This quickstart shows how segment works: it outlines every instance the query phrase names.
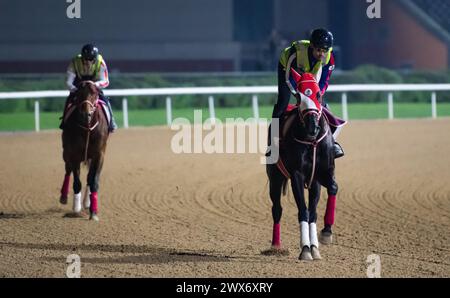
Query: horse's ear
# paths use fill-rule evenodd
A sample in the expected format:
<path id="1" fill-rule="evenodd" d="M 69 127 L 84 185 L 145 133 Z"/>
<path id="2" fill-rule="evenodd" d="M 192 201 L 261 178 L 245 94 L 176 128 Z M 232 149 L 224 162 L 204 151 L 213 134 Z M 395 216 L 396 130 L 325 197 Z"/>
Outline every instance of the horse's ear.
<path id="1" fill-rule="evenodd" d="M 291 67 L 290 71 L 293 78 L 296 83 L 298 84 L 299 81 L 300 83 L 301 78 L 302 78 L 300 74 Z"/>

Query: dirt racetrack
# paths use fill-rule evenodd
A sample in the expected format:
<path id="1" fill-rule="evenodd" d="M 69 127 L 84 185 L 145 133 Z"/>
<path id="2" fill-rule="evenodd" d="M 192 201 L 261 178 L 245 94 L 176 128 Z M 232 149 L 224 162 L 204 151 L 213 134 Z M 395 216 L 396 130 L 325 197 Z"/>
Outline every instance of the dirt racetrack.
<path id="1" fill-rule="evenodd" d="M 69 218 L 63 216 L 72 209 L 72 187 L 68 205 L 59 205 L 59 191 L 64 175 L 60 131 L 50 131 L 38 133 L 0 133 L 0 277 L 66 277 L 66 257 L 72 253 L 81 256 L 81 277 L 366 277 L 367 257 L 374 253 L 381 257 L 381 277 L 450 277 L 450 118 L 434 120 L 352 121 L 344 129 L 339 138 L 347 154 L 337 161 L 337 179 L 340 189 L 338 193 L 334 244 L 320 247 L 323 260 L 308 263 L 299 261 L 299 227 L 296 208 L 291 191 L 283 198 L 282 241 L 291 254 L 280 256 L 265 256 L 260 252 L 270 247 L 272 229 L 271 208 L 264 166 L 259 164 L 259 154 L 174 154 L 170 149 L 170 141 L 175 132 L 165 128 L 135 128 L 119 131 L 110 137 L 100 186 L 99 199 L 100 221 L 96 223 L 84 218 Z M 318 229 L 322 228 L 326 194 L 323 189 L 319 209 Z"/>

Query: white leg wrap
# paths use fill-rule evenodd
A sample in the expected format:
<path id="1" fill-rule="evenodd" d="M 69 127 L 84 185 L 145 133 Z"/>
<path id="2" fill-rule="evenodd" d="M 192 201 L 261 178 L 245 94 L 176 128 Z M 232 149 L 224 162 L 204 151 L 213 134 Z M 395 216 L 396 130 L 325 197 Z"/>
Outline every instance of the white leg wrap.
<path id="1" fill-rule="evenodd" d="M 317 234 L 317 230 L 316 223 L 310 223 L 309 226 L 309 235 L 311 243 L 312 246 L 316 246 L 317 248 L 319 247 L 319 243 Z"/>
<path id="2" fill-rule="evenodd" d="M 81 212 L 81 191 L 80 193 L 74 194 L 73 207 L 73 212 L 77 213 Z"/>
<path id="3" fill-rule="evenodd" d="M 301 223 L 301 247 L 302 249 L 305 245 L 306 246 L 310 247 L 310 240 L 309 229 L 309 225 L 307 222 L 303 221 Z"/>
<path id="4" fill-rule="evenodd" d="M 90 190 L 88 184 L 86 187 L 83 203 L 85 209 L 88 209 L 90 206 Z"/>

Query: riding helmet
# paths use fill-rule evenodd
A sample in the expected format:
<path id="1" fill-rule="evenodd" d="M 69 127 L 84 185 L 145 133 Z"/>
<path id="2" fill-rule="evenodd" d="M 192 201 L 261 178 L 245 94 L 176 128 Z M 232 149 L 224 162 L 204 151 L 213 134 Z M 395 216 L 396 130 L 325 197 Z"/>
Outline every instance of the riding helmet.
<path id="1" fill-rule="evenodd" d="M 319 28 L 312 31 L 310 38 L 310 41 L 313 46 L 317 48 L 328 50 L 329 48 L 333 46 L 333 37 L 332 33 L 327 30 L 323 28 Z"/>
<path id="2" fill-rule="evenodd" d="M 97 58 L 98 54 L 98 48 L 92 44 L 87 44 L 82 47 L 81 54 L 82 58 L 86 60 L 94 60 Z"/>

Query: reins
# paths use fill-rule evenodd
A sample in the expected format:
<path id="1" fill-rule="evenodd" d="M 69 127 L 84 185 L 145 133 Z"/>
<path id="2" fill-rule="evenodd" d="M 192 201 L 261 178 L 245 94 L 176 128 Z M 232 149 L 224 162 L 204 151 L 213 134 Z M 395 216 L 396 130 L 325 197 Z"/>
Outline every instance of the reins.
<path id="1" fill-rule="evenodd" d="M 310 178 L 309 183 L 304 185 L 305 189 L 310 189 L 315 173 L 316 163 L 316 159 L 317 145 L 325 138 L 328 133 L 329 129 L 328 126 L 327 126 L 323 134 L 320 138 L 313 141 L 306 141 L 298 139 L 294 136 L 293 139 L 297 142 L 302 144 L 309 145 L 313 146 L 312 172 Z M 323 113 L 319 113 L 314 111 L 306 112 L 308 113 L 314 113 L 318 114 L 319 118 L 319 120 Z M 304 125 L 303 117 L 300 117 L 301 120 Z"/>
<path id="2" fill-rule="evenodd" d="M 83 126 L 79 124 L 77 125 L 81 128 L 87 131 L 86 143 L 85 148 L 84 161 L 85 165 L 87 162 L 88 150 L 90 137 L 91 131 L 92 131 L 99 125 L 99 121 L 97 120 L 95 124 L 92 126 L 90 125 L 90 121 L 89 119 L 88 127 Z M 79 105 L 86 103 L 88 103 L 92 108 L 93 109 L 92 114 L 94 115 L 97 110 L 98 98 L 93 105 L 89 100 L 86 100 L 78 104 Z"/>

